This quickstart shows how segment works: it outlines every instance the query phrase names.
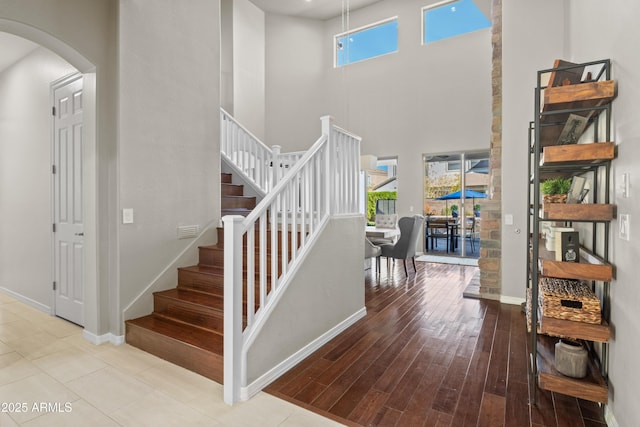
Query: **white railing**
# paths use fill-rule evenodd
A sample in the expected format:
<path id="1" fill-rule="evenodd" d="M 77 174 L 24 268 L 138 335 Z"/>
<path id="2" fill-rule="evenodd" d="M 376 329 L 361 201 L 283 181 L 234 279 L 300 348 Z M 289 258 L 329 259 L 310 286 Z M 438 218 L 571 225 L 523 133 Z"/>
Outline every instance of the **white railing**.
<path id="1" fill-rule="evenodd" d="M 221 109 L 221 154 L 244 178 L 250 182 L 261 195 L 268 193 L 291 166 L 292 167 L 305 152 L 280 153 L 281 146 L 275 145 L 270 148 L 261 141 L 223 109 Z"/>
<path id="2" fill-rule="evenodd" d="M 328 221 L 331 215 L 351 214 L 360 212 L 358 192 L 359 184 L 358 176 L 360 149 L 360 138 L 332 125 L 331 117 L 322 117 L 322 136 L 288 171 L 272 190 L 246 218 L 241 216 L 224 216 L 224 400 L 230 405 L 240 400 L 240 390 L 247 385 L 247 353 L 262 327 L 288 285 L 296 270 L 310 249 L 312 243 Z M 243 307 L 243 292 L 247 298 Z M 243 281 L 243 267 L 247 274 Z M 243 309 L 246 317 L 243 324 Z"/>

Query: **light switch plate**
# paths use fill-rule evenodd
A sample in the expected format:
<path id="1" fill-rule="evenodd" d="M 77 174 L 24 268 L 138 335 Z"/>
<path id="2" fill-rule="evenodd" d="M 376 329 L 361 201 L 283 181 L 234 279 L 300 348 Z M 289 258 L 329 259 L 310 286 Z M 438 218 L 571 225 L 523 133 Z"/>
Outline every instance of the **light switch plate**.
<path id="1" fill-rule="evenodd" d="M 505 221 L 505 225 L 513 225 L 514 223 L 514 219 L 513 214 L 505 214 L 504 221 Z"/>
<path id="2" fill-rule="evenodd" d="M 619 236 L 620 239 L 628 241 L 630 240 L 630 230 L 629 215 L 627 214 L 619 214 L 618 222 Z"/>
<path id="3" fill-rule="evenodd" d="M 122 210 L 122 220 L 123 224 L 131 224 L 134 222 L 133 217 L 133 209 L 131 208 L 126 208 Z"/>
<path id="4" fill-rule="evenodd" d="M 629 173 L 624 173 L 621 175 L 622 187 L 622 197 L 625 198 L 629 198 L 630 196 L 630 178 Z"/>

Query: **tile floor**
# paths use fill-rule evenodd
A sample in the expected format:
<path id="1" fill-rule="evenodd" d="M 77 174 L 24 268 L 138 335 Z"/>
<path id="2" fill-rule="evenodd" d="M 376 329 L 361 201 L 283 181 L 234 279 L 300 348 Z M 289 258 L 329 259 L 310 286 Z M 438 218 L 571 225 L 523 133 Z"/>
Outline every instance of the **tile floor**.
<path id="1" fill-rule="evenodd" d="M 259 426 L 306 427 L 337 426 L 342 425 L 262 392 L 249 401 L 229 407 L 222 400 L 222 386 L 212 381 L 130 346 L 93 345 L 83 339 L 80 328 L 61 319 L 47 315 L 0 292 L 0 427 L 21 426 L 191 426 L 250 427 Z"/>

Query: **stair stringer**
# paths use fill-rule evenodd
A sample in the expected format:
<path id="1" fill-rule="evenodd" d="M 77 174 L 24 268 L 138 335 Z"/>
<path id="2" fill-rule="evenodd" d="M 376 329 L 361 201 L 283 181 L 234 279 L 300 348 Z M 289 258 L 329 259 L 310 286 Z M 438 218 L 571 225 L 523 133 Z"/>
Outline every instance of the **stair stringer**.
<path id="1" fill-rule="evenodd" d="M 135 299 L 124 308 L 122 314 L 122 330 L 125 330 L 124 325 L 124 321 L 148 315 L 154 310 L 153 299 L 153 293 L 170 289 L 175 288 L 178 281 L 178 269 L 183 266 L 198 264 L 198 248 L 201 246 L 211 245 L 217 243 L 217 231 L 216 229 L 218 221 L 212 221 L 204 228 L 202 232 L 187 245 L 156 277 L 137 295 Z"/>
<path id="2" fill-rule="evenodd" d="M 279 292 L 265 306 L 265 314 L 252 335 L 244 337 L 246 351 L 243 355 L 246 365 L 246 382 L 240 390 L 240 399 L 246 400 L 293 367 L 307 356 L 365 315 L 363 254 L 364 250 L 364 219 L 362 215 L 330 217 L 315 241 L 310 245 L 288 280 L 279 287 Z"/>

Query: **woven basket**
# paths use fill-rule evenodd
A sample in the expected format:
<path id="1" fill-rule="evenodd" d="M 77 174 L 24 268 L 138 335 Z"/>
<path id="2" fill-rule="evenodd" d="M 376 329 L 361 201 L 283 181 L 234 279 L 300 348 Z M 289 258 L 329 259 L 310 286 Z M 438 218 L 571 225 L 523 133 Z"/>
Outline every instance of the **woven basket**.
<path id="1" fill-rule="evenodd" d="M 542 277 L 539 282 L 539 304 L 542 315 L 559 319 L 596 324 L 601 324 L 601 314 L 600 301 L 588 285 L 579 281 L 546 277 Z"/>
<path id="2" fill-rule="evenodd" d="M 531 334 L 531 302 L 532 294 L 531 296 L 532 291 L 528 288 L 526 291 L 527 295 L 526 304 L 526 312 L 527 332 Z M 550 336 L 562 338 L 570 338 L 567 336 L 553 333 L 545 332 L 545 334 Z M 541 334 L 540 321 L 540 307 L 539 312 L 537 332 L 539 334 Z"/>
<path id="3" fill-rule="evenodd" d="M 544 195 L 543 199 L 544 203 L 566 203 L 567 198 L 567 194 L 555 194 L 553 195 Z"/>

